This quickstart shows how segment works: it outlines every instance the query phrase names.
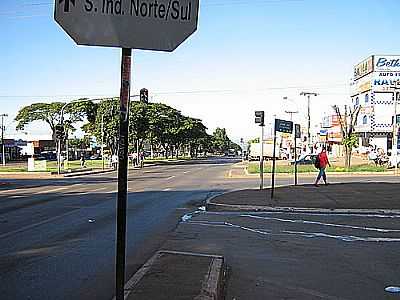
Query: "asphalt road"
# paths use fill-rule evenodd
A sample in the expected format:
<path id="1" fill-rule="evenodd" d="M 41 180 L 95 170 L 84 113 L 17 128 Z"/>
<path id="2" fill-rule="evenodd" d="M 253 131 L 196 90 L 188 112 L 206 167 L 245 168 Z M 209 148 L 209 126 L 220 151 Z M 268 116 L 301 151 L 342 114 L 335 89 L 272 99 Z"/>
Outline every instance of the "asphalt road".
<path id="1" fill-rule="evenodd" d="M 115 212 L 117 182 L 115 173 L 109 173 L 76 178 L 49 180 L 11 180 L 12 186 L 0 189 L 0 295 L 2 300 L 27 299 L 100 299 L 110 299 L 114 296 Z M 258 179 L 228 179 L 224 176 L 232 164 L 238 161 L 231 159 L 212 159 L 204 161 L 149 167 L 142 170 L 130 170 L 128 186 L 129 186 L 127 220 L 127 279 L 164 243 L 167 233 L 175 229 L 182 215 L 194 210 L 213 194 L 235 189 L 248 188 L 258 188 Z M 375 178 L 361 177 L 359 178 L 331 178 L 331 182 L 340 181 L 361 181 L 376 180 Z M 292 178 L 277 178 L 277 185 L 291 184 Z M 300 183 L 309 183 L 313 181 L 312 177 L 300 178 Z M 378 177 L 383 181 L 395 181 L 395 177 Z"/>
<path id="2" fill-rule="evenodd" d="M 114 294 L 115 222 L 115 211 L 117 182 L 115 173 L 111 173 L 77 178 L 54 180 L 13 180 L 11 187 L 0 190 L 0 298 L 4 300 L 25 299 L 111 299 Z M 149 167 L 142 170 L 130 170 L 128 186 L 129 186 L 127 218 L 127 279 L 161 246 L 166 234 L 175 228 L 181 216 L 202 204 L 206 198 L 215 193 L 234 188 L 238 185 L 254 186 L 254 180 L 243 180 L 239 182 L 229 182 L 223 176 L 235 160 L 212 159 L 207 161 L 189 162 L 181 164 Z"/>

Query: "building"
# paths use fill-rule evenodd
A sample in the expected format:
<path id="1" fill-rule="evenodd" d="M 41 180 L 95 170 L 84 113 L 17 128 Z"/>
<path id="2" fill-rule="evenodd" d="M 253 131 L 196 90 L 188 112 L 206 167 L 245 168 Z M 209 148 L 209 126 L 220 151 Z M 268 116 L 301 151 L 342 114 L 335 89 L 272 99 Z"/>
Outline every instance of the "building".
<path id="1" fill-rule="evenodd" d="M 343 137 L 340 122 L 338 117 L 335 113 L 335 115 L 328 115 L 324 116 L 322 121 L 321 126 L 319 137 L 320 143 L 327 145 L 329 151 L 334 157 L 338 157 L 343 156 L 344 152 L 342 143 Z"/>
<path id="2" fill-rule="evenodd" d="M 18 160 L 22 159 L 21 149 L 27 144 L 25 141 L 21 140 L 8 139 L 4 139 L 4 143 L 5 159 L 6 161 L 13 160 Z M 3 156 L 1 152 L 0 159 L 0 162 L 2 162 Z M 0 151 L 2 151 L 3 147 L 0 143 Z"/>
<path id="3" fill-rule="evenodd" d="M 392 88 L 396 81 L 400 80 L 400 55 L 372 55 L 354 67 L 354 76 L 351 86 L 351 93 L 352 103 L 355 107 L 359 105 L 361 106 L 355 129 L 360 138 L 359 145 L 364 147 L 373 146 L 383 149 L 386 153 L 391 152 L 393 135 L 393 123 L 395 107 L 395 94 Z M 398 110 L 400 113 L 400 106 Z"/>

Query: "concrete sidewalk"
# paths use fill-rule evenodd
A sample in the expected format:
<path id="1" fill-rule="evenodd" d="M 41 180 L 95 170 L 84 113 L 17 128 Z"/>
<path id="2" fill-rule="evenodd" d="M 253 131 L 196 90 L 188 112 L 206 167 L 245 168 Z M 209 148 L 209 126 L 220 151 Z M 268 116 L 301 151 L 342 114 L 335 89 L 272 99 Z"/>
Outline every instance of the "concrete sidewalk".
<path id="1" fill-rule="evenodd" d="M 274 198 L 271 199 L 271 189 L 258 190 L 243 190 L 226 193 L 209 200 L 207 204 L 207 210 L 222 210 L 226 211 L 239 210 L 263 210 L 274 209 L 282 207 L 338 210 L 343 209 L 372 210 L 370 209 L 383 210 L 400 210 L 400 203 L 399 199 L 400 183 L 354 183 L 332 184 L 327 186 L 321 185 L 317 187 L 310 185 L 279 187 L 275 189 Z"/>
<path id="2" fill-rule="evenodd" d="M 197 211 L 184 217 L 175 231 L 171 233 L 159 253 L 194 253 L 203 257 L 221 257 L 228 269 L 226 278 L 222 278 L 222 271 L 213 276 L 204 276 L 210 268 L 210 261 L 193 256 L 188 258 L 175 256 L 149 262 L 130 280 L 126 287 L 130 299 L 225 299 L 229 300 L 302 299 L 398 299 L 399 295 L 384 290 L 391 286 L 400 286 L 398 275 L 400 271 L 400 203 L 398 194 L 400 184 L 378 183 L 350 183 L 316 187 L 310 185 L 276 188 L 276 198 L 270 199 L 270 190 L 244 190 L 222 194 L 208 201 L 207 207 L 212 211 Z M 225 285 L 225 296 L 203 293 L 203 298 L 198 296 L 204 285 L 204 278 L 208 278 L 211 286 L 218 287 Z M 273 210 L 280 207 L 291 207 L 305 209 L 302 213 Z M 143 268 L 148 275 L 143 277 Z"/>

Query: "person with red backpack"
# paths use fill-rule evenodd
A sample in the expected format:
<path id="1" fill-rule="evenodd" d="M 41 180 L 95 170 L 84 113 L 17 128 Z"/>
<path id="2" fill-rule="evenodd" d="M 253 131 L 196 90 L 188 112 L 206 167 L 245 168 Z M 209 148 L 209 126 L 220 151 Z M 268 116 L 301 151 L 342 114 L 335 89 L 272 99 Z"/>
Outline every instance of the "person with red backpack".
<path id="1" fill-rule="evenodd" d="M 326 147 L 324 146 L 323 145 L 321 153 L 318 154 L 316 158 L 315 165 L 316 168 L 319 169 L 319 173 L 317 177 L 314 185 L 318 188 L 318 184 L 321 178 L 322 177 L 326 186 L 328 184 L 327 181 L 326 171 L 325 171 L 327 166 L 331 166 L 327 156 Z"/>

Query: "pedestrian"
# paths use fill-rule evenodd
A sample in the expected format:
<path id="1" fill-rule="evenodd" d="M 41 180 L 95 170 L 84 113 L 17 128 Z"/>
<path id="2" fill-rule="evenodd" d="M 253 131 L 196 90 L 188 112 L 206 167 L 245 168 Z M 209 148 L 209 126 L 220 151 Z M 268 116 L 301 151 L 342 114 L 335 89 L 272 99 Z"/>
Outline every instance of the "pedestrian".
<path id="1" fill-rule="evenodd" d="M 116 170 L 118 166 L 118 156 L 114 154 L 115 155 L 111 155 L 113 156 L 111 157 L 113 169 Z"/>
<path id="2" fill-rule="evenodd" d="M 318 184 L 322 176 L 325 185 L 328 185 L 327 180 L 326 172 L 326 168 L 327 166 L 331 166 L 327 156 L 326 148 L 324 145 L 322 148 L 322 151 L 317 155 L 315 165 L 319 170 L 319 173 L 317 177 L 315 182 L 315 186 L 318 187 Z"/>
<path id="3" fill-rule="evenodd" d="M 80 164 L 81 168 L 85 168 L 85 158 L 83 154 L 82 153 L 80 160 Z"/>

